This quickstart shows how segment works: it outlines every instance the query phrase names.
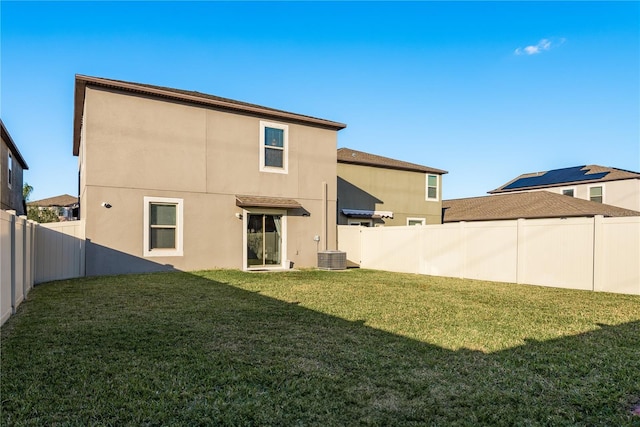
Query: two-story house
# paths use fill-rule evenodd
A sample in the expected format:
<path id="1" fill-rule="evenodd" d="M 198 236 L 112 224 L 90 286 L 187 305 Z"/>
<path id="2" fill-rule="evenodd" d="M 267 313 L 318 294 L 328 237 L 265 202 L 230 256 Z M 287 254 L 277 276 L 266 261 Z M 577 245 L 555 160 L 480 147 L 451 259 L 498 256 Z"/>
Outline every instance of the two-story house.
<path id="1" fill-rule="evenodd" d="M 318 250 L 333 250 L 336 244 L 336 160 L 337 132 L 347 126 L 341 123 L 195 92 L 101 78 L 77 75 L 75 81 L 75 105 L 73 151 L 79 162 L 80 216 L 85 226 L 87 275 L 114 274 L 172 269 L 191 270 L 217 268 L 266 269 L 316 266 Z"/>
<path id="2" fill-rule="evenodd" d="M 23 196 L 23 171 L 28 170 L 28 166 L 18 149 L 16 145 L 1 119 L 0 120 L 1 137 L 0 154 L 1 163 L 0 172 L 0 209 L 5 210 L 14 210 L 19 215 L 26 215 L 26 208 Z"/>
<path id="3" fill-rule="evenodd" d="M 604 167 L 596 165 L 587 165 L 551 170 L 543 172 L 529 173 L 521 175 L 498 188 L 488 192 L 492 194 L 500 194 L 542 190 L 615 206 L 640 212 L 640 173 L 609 167 Z"/>
<path id="4" fill-rule="evenodd" d="M 382 225 L 420 225 L 441 223 L 442 213 L 442 177 L 447 171 L 346 148 L 341 148 L 337 150 L 338 194 L 338 224 L 343 225 L 377 226 Z"/>

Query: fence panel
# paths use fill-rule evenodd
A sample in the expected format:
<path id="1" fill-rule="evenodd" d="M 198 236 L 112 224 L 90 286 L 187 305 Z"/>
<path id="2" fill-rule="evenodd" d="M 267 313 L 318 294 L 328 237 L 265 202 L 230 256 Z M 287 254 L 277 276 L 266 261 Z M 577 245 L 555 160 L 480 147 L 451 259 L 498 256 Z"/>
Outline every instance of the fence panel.
<path id="1" fill-rule="evenodd" d="M 351 258 L 352 248 L 360 248 L 361 267 L 382 270 L 549 286 L 587 290 L 640 294 L 640 217 L 618 218 L 605 218 L 598 216 L 593 218 L 542 219 L 476 222 L 408 227 L 360 228 L 360 234 L 339 226 L 338 231 L 339 249 L 347 252 L 347 259 Z"/>
<path id="2" fill-rule="evenodd" d="M 11 237 L 14 216 L 5 211 L 0 210 L 0 324 L 3 324 L 12 315 L 12 303 L 11 298 L 12 294 L 11 281 L 12 246 Z"/>
<path id="3" fill-rule="evenodd" d="M 521 250 L 518 256 L 518 263 L 520 264 L 518 282 L 520 283 L 588 290 L 593 290 L 593 260 L 594 238 L 593 234 L 594 218 L 568 218 L 566 219 L 545 219 L 524 221 L 519 238 L 524 243 L 520 245 Z"/>
<path id="4" fill-rule="evenodd" d="M 420 239 L 415 237 L 417 232 L 420 227 L 412 226 L 398 226 L 391 227 L 361 228 L 361 266 L 365 268 L 370 268 L 398 272 L 417 272 L 420 268 Z"/>
<path id="5" fill-rule="evenodd" d="M 463 224 L 464 232 L 464 272 L 463 277 L 483 280 L 514 283 L 517 279 L 518 241 L 518 221 L 491 221 L 489 222 L 471 222 Z"/>
<path id="6" fill-rule="evenodd" d="M 35 283 L 79 277 L 84 276 L 85 257 L 84 220 L 55 223 L 41 224 L 38 228 L 36 239 L 36 256 Z"/>
<path id="7" fill-rule="evenodd" d="M 640 295 L 640 220 L 634 216 L 629 218 L 604 218 L 596 222 L 596 251 L 594 271 L 594 290 L 600 291 L 628 293 Z"/>
<path id="8" fill-rule="evenodd" d="M 338 247 L 343 248 L 340 250 L 347 252 L 347 266 L 349 267 L 360 266 L 361 258 L 361 247 L 360 249 L 361 240 L 360 236 L 361 228 L 360 226 L 338 225 Z"/>

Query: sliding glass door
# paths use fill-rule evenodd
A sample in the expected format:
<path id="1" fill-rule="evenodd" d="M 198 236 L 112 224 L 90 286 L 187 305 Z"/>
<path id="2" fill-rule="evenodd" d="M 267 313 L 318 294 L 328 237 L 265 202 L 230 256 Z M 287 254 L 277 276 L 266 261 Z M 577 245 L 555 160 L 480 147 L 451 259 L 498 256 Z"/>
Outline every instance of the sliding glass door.
<path id="1" fill-rule="evenodd" d="M 255 268 L 271 266 L 278 266 L 282 265 L 282 215 L 272 214 L 248 213 L 246 234 L 247 250 L 247 268 Z"/>

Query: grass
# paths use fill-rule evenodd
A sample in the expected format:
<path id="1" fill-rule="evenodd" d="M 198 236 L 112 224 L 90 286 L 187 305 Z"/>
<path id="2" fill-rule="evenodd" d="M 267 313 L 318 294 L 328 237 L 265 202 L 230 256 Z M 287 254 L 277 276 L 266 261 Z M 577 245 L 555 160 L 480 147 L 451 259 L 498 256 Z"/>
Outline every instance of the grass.
<path id="1" fill-rule="evenodd" d="M 630 414 L 640 400 L 640 297 L 359 270 L 340 272 L 309 271 L 259 274 L 225 270 L 190 273 L 171 273 L 90 278 L 48 283 L 36 287 L 1 331 L 0 397 L 2 425 L 141 425 L 377 426 L 398 425 L 640 425 L 640 417 Z"/>

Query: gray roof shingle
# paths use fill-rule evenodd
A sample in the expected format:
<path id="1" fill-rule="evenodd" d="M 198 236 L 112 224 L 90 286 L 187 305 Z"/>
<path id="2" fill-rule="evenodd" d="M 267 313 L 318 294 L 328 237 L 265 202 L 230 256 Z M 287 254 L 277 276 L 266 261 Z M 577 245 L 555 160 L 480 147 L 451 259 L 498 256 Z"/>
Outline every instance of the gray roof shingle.
<path id="1" fill-rule="evenodd" d="M 542 218 L 582 217 L 591 217 L 597 215 L 608 217 L 640 216 L 640 212 L 585 200 L 546 191 L 524 192 L 448 200 L 443 200 L 443 222 L 507 220 L 523 218 L 529 219 Z"/>

